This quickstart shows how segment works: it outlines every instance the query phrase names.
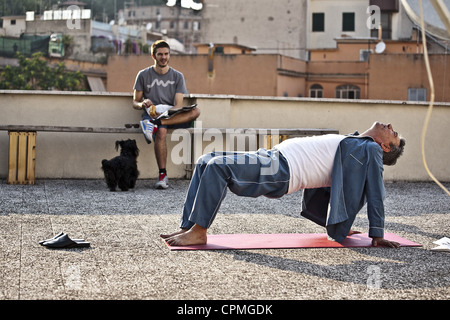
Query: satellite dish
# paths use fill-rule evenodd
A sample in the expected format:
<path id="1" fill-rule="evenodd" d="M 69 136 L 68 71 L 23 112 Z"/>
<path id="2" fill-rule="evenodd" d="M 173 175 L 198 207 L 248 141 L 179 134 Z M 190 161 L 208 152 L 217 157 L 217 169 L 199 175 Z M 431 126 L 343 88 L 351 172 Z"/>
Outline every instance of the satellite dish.
<path id="1" fill-rule="evenodd" d="M 150 31 L 152 27 L 152 23 L 147 23 L 146 28 L 146 30 Z"/>
<path id="2" fill-rule="evenodd" d="M 375 52 L 378 54 L 380 54 L 384 52 L 386 48 L 386 46 L 384 42 L 382 41 L 378 43 L 375 48 Z"/>

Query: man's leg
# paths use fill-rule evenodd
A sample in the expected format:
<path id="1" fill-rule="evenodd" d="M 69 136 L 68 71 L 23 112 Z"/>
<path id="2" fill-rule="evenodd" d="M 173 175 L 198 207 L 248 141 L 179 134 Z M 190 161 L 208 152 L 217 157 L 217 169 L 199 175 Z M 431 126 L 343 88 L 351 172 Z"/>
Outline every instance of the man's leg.
<path id="1" fill-rule="evenodd" d="M 164 169 L 166 168 L 167 156 L 167 148 L 166 141 L 167 129 L 168 128 L 162 127 L 157 130 L 155 137 L 154 143 L 155 143 L 154 147 L 157 164 L 159 169 Z"/>
<path id="2" fill-rule="evenodd" d="M 207 163 L 215 156 L 215 152 L 203 155 L 197 160 L 189 186 L 186 196 L 181 219 L 180 230 L 176 232 L 169 234 L 161 234 L 160 236 L 165 239 L 187 231 L 195 224 L 189 221 L 189 217 L 195 202 L 196 197 L 202 176 Z"/>
<path id="3" fill-rule="evenodd" d="M 280 197 L 287 192 L 289 184 L 289 169 L 285 159 L 277 153 L 268 152 L 264 150 L 251 153 L 228 153 L 223 156 L 215 157 L 209 156 L 200 158 L 201 162 L 197 163 L 193 178 L 189 188 L 184 207 L 181 225 L 182 230 L 165 237 L 170 245 L 180 245 L 201 244 L 201 240 L 206 242 L 206 231 L 212 223 L 226 194 L 228 188 L 234 193 L 241 196 L 256 197 L 263 195 L 271 197 Z M 277 169 L 270 172 L 271 168 Z"/>
<path id="4" fill-rule="evenodd" d="M 176 246 L 206 244 L 207 240 L 207 229 L 214 219 L 226 194 L 229 176 L 232 168 L 236 169 L 238 167 L 226 165 L 227 156 L 218 156 L 211 159 L 205 164 L 205 159 L 202 159 L 203 164 L 196 166 L 195 177 L 191 181 L 183 210 L 181 225 L 181 231 L 165 239 L 170 246 Z"/>
<path id="5" fill-rule="evenodd" d="M 165 118 L 160 119 L 162 125 L 175 125 L 185 123 L 189 123 L 193 121 L 199 117 L 200 113 L 200 112 L 199 108 L 195 108 L 191 110 L 186 112 L 182 112 L 173 116 L 172 118 L 168 119 L 163 119 Z"/>
<path id="6" fill-rule="evenodd" d="M 175 126 L 184 124 L 188 125 L 200 115 L 200 112 L 198 108 L 195 108 L 189 111 L 180 113 L 176 115 L 169 119 L 157 119 L 157 121 L 152 120 L 158 127 L 154 138 L 155 146 L 155 154 L 159 171 L 159 176 L 158 181 L 154 186 L 159 189 L 164 189 L 168 188 L 168 179 L 166 170 L 167 158 L 167 145 L 166 141 L 167 133 L 167 126 Z"/>

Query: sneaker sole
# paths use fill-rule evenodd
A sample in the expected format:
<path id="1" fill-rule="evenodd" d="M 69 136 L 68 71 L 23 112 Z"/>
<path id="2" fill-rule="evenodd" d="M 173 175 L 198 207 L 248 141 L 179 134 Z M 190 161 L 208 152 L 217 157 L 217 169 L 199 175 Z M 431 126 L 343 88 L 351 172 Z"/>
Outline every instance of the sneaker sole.
<path id="1" fill-rule="evenodd" d="M 155 186 L 156 189 L 167 189 L 169 186 L 165 184 L 164 185 L 162 184 L 157 183 Z"/>

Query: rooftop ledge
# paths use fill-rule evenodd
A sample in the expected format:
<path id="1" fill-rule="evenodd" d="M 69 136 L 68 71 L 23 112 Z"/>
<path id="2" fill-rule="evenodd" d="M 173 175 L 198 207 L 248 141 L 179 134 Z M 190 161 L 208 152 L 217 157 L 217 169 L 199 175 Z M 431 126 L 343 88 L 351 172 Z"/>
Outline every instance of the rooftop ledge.
<path id="1" fill-rule="evenodd" d="M 283 101 L 314 102 L 336 103 L 377 104 L 413 105 L 418 105 L 427 106 L 431 103 L 428 101 L 415 101 L 393 100 L 365 99 L 348 99 L 326 98 L 293 97 L 263 96 L 230 95 L 221 94 L 187 94 L 184 98 L 199 99 L 225 99 L 236 100 Z M 10 94 L 33 95 L 58 95 L 65 96 L 63 95 L 78 96 L 110 96 L 125 97 L 129 96 L 131 98 L 134 94 L 131 92 L 103 92 L 81 91 L 57 91 L 35 90 L 0 90 L 0 94 Z M 450 106 L 450 102 L 434 102 L 434 106 Z"/>

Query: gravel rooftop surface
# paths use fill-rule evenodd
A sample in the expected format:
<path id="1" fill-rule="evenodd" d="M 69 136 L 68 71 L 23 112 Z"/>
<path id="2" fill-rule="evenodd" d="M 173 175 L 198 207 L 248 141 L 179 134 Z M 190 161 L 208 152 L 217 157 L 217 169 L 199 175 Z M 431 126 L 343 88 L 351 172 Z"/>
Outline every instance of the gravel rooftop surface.
<path id="1" fill-rule="evenodd" d="M 448 300 L 450 296 L 450 253 L 430 251 L 436 246 L 433 242 L 445 236 L 450 237 L 450 198 L 434 182 L 386 182 L 386 230 L 418 243 L 423 247 L 381 248 L 331 248 L 196 251 L 171 251 L 158 235 L 177 230 L 181 211 L 189 180 L 172 180 L 168 190 L 154 190 L 154 180 L 139 180 L 135 189 L 128 192 L 110 192 L 103 180 L 37 180 L 35 185 L 8 185 L 5 180 L 0 180 L 0 224 L 2 240 L 0 246 L 0 300 L 114 300 L 118 299 L 183 300 L 323 300 L 337 299 L 362 300 L 368 299 L 383 300 Z M 229 192 L 209 233 L 323 233 L 324 229 L 299 216 L 301 193 L 288 195 L 280 199 L 238 197 Z M 61 231 L 68 233 L 71 238 L 83 238 L 91 243 L 91 248 L 49 249 L 39 245 L 38 241 L 51 237 Z M 367 233 L 367 216 L 364 208 L 356 218 L 354 229 Z"/>

